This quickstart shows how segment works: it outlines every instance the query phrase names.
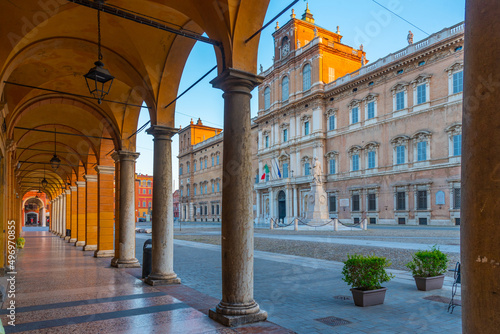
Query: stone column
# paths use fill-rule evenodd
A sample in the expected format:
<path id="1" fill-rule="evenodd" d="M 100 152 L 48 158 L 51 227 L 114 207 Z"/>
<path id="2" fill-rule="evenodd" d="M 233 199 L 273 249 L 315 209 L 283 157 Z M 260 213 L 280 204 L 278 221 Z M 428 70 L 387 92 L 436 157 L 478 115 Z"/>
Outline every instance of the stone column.
<path id="1" fill-rule="evenodd" d="M 71 226 L 70 224 L 71 234 L 70 239 L 67 241 L 70 243 L 75 243 L 77 240 L 77 225 L 78 227 L 77 220 L 78 214 L 77 207 L 78 209 L 77 202 L 78 204 L 77 187 L 75 186 L 70 186 L 71 196 Z"/>
<path id="2" fill-rule="evenodd" d="M 60 228 L 59 211 L 60 197 L 58 196 L 55 200 L 55 207 L 54 214 L 55 224 L 54 233 L 58 236 L 60 232 Z"/>
<path id="3" fill-rule="evenodd" d="M 261 217 L 260 208 L 260 199 L 261 195 L 259 191 L 260 190 L 256 190 L 256 223 L 260 223 L 260 215 Z"/>
<path id="4" fill-rule="evenodd" d="M 71 222 L 72 214 L 71 210 L 72 206 L 71 197 L 71 190 L 67 189 L 69 190 L 65 190 L 65 231 L 69 229 L 69 235 L 66 235 L 66 231 L 65 234 L 65 241 L 69 242 L 71 238 Z"/>
<path id="5" fill-rule="evenodd" d="M 293 188 L 293 206 L 292 204 L 293 210 L 293 217 L 296 218 L 298 217 L 298 201 L 297 194 L 298 190 L 296 184 Z"/>
<path id="6" fill-rule="evenodd" d="M 215 309 L 209 310 L 209 317 L 227 326 L 234 326 L 251 322 L 264 321 L 267 317 L 267 313 L 261 310 L 253 298 L 253 256 L 254 248 L 252 214 L 253 209 L 252 192 L 252 176 L 251 149 L 252 145 L 250 115 L 250 91 L 257 85 L 262 82 L 262 78 L 252 74 L 232 69 L 227 69 L 212 82 L 213 86 L 224 90 L 224 127 L 223 170 L 221 245 L 222 261 L 222 299 Z"/>
<path id="7" fill-rule="evenodd" d="M 461 176 L 462 186 L 461 212 L 462 220 L 461 228 L 462 292 L 462 333 L 497 333 L 500 327 L 500 318 L 498 314 L 500 307 L 500 226 L 498 220 L 500 216 L 500 207 L 498 200 L 500 196 L 500 153 L 499 136 L 500 123 L 498 97 L 500 89 L 500 69 L 497 56 L 500 51 L 500 2 L 489 0 L 466 0 L 464 79 L 462 165 Z"/>
<path id="8" fill-rule="evenodd" d="M 57 226 L 57 218 L 56 220 L 57 214 L 56 216 L 57 208 L 57 197 L 52 201 L 51 216 L 51 232 L 54 234 L 56 234 Z"/>
<path id="9" fill-rule="evenodd" d="M 118 243 L 119 250 L 112 261 L 111 265 L 118 268 L 129 267 L 141 267 L 135 256 L 135 168 L 135 162 L 140 153 L 125 151 L 115 151 L 112 156 L 115 161 L 119 161 L 120 167 L 119 173 L 120 181 L 119 189 L 120 193 L 119 202 L 119 228 Z"/>
<path id="10" fill-rule="evenodd" d="M 76 181 L 77 191 L 77 232 L 75 246 L 77 247 L 81 247 L 85 246 L 85 226 L 86 222 L 85 218 L 86 210 L 85 206 L 86 202 L 86 198 L 85 181 Z"/>
<path id="11" fill-rule="evenodd" d="M 152 285 L 158 285 L 179 284 L 180 280 L 175 273 L 173 267 L 173 253 L 174 249 L 173 245 L 174 239 L 173 209 L 171 144 L 173 135 L 177 133 L 178 129 L 155 125 L 146 131 L 149 134 L 154 136 L 153 193 L 152 232 L 152 270 L 149 276 L 146 278 L 145 283 Z"/>
<path id="12" fill-rule="evenodd" d="M 39 210 L 39 218 L 40 226 L 42 227 L 46 226 L 44 224 L 45 208 L 46 207 L 41 207 Z"/>
<path id="13" fill-rule="evenodd" d="M 97 222 L 98 214 L 97 191 L 97 175 L 84 175 L 83 177 L 85 180 L 86 199 L 85 204 L 85 245 L 83 248 L 84 251 L 97 251 Z"/>
<path id="14" fill-rule="evenodd" d="M 112 166 L 96 166 L 95 169 L 98 174 L 98 196 L 97 201 L 98 205 L 97 234 L 97 249 L 94 254 L 95 257 L 113 257 L 115 252 L 113 248 L 114 226 L 114 192 L 113 181 L 115 168 Z"/>
<path id="15" fill-rule="evenodd" d="M 64 226 L 63 214 L 64 204 L 64 196 L 62 193 L 59 197 L 58 204 L 58 236 L 62 238 L 64 238 L 63 226 Z"/>

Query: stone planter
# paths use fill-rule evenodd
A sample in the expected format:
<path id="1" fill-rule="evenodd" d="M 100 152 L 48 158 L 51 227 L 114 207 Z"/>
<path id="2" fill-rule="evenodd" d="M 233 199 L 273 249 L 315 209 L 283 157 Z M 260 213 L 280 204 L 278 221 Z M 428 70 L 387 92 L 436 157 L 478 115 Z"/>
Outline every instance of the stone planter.
<path id="1" fill-rule="evenodd" d="M 365 291 L 354 288 L 350 289 L 352 293 L 353 299 L 356 306 L 364 307 L 369 306 L 383 304 L 387 288 L 382 287 L 382 288 L 374 290 L 367 290 Z"/>
<path id="2" fill-rule="evenodd" d="M 414 277 L 416 284 L 418 290 L 424 291 L 428 291 L 442 288 L 444 280 L 445 275 L 438 275 L 440 276 L 428 277 L 418 277 L 414 276 Z"/>

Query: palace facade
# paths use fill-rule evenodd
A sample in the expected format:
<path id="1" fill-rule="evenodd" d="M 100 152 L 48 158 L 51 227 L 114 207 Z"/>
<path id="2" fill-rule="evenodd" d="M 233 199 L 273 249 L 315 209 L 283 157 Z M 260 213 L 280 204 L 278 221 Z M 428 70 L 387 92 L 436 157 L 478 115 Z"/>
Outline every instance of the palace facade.
<path id="1" fill-rule="evenodd" d="M 442 30 L 415 44 L 410 38 L 408 47 L 368 64 L 361 45 L 357 50 L 341 43 L 342 36 L 315 25 L 311 14 L 307 10 L 300 21 L 292 14 L 291 20 L 274 32 L 275 53 L 273 66 L 262 73 L 266 80 L 259 86 L 259 110 L 254 122 L 258 125 L 255 139 L 258 143 L 256 177 L 256 221 L 263 222 L 270 218 L 277 218 L 289 221 L 296 217 L 304 217 L 307 207 L 306 197 L 313 178 L 311 170 L 316 157 L 322 166 L 322 181 L 329 198 L 322 204 L 330 217 L 349 222 L 367 219 L 370 224 L 447 225 L 460 224 L 460 204 L 461 122 L 463 79 L 463 23 Z"/>

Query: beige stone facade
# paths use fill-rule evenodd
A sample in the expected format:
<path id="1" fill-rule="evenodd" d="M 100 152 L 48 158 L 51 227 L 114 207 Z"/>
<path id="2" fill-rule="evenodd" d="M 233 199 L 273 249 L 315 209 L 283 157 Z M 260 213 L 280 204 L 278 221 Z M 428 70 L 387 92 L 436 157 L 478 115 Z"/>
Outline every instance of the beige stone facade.
<path id="1" fill-rule="evenodd" d="M 359 69 L 331 82 L 320 78 L 326 64 L 318 64 L 318 59 L 325 59 L 325 53 L 344 57 L 315 31 L 315 37 L 307 44 L 287 52 L 287 59 L 276 58 L 273 66 L 262 74 L 266 78 L 259 88 L 259 112 L 255 122 L 259 125 L 255 137 L 258 142 L 258 168 L 255 172 L 260 181 L 255 185 L 257 222 L 265 222 L 272 218 L 282 219 L 286 222 L 298 217 L 304 217 L 307 210 L 307 195 L 313 178 L 311 168 L 316 157 L 322 165 L 322 181 L 328 194 L 328 202 L 323 204 L 330 217 L 349 222 L 367 219 L 369 223 L 402 224 L 454 225 L 460 223 L 460 190 L 461 128 L 464 25 L 460 23 L 367 65 L 361 60 Z M 293 19 L 274 33 L 276 49 L 280 47 L 284 38 L 293 34 L 297 26 Z M 268 165 L 270 175 L 260 179 Z M 283 84 L 284 77 L 290 77 L 291 84 Z M 305 71 L 303 67 L 310 63 L 311 67 Z"/>

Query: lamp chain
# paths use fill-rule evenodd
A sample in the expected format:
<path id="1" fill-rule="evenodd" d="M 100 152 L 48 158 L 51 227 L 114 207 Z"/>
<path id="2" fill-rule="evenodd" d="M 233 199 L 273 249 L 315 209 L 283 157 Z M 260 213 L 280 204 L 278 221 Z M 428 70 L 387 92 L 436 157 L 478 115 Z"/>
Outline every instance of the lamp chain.
<path id="1" fill-rule="evenodd" d="M 101 29 L 100 18 L 101 8 L 99 8 L 98 12 L 97 10 L 98 26 L 98 59 L 101 60 L 102 60 L 103 57 L 101 51 Z"/>

